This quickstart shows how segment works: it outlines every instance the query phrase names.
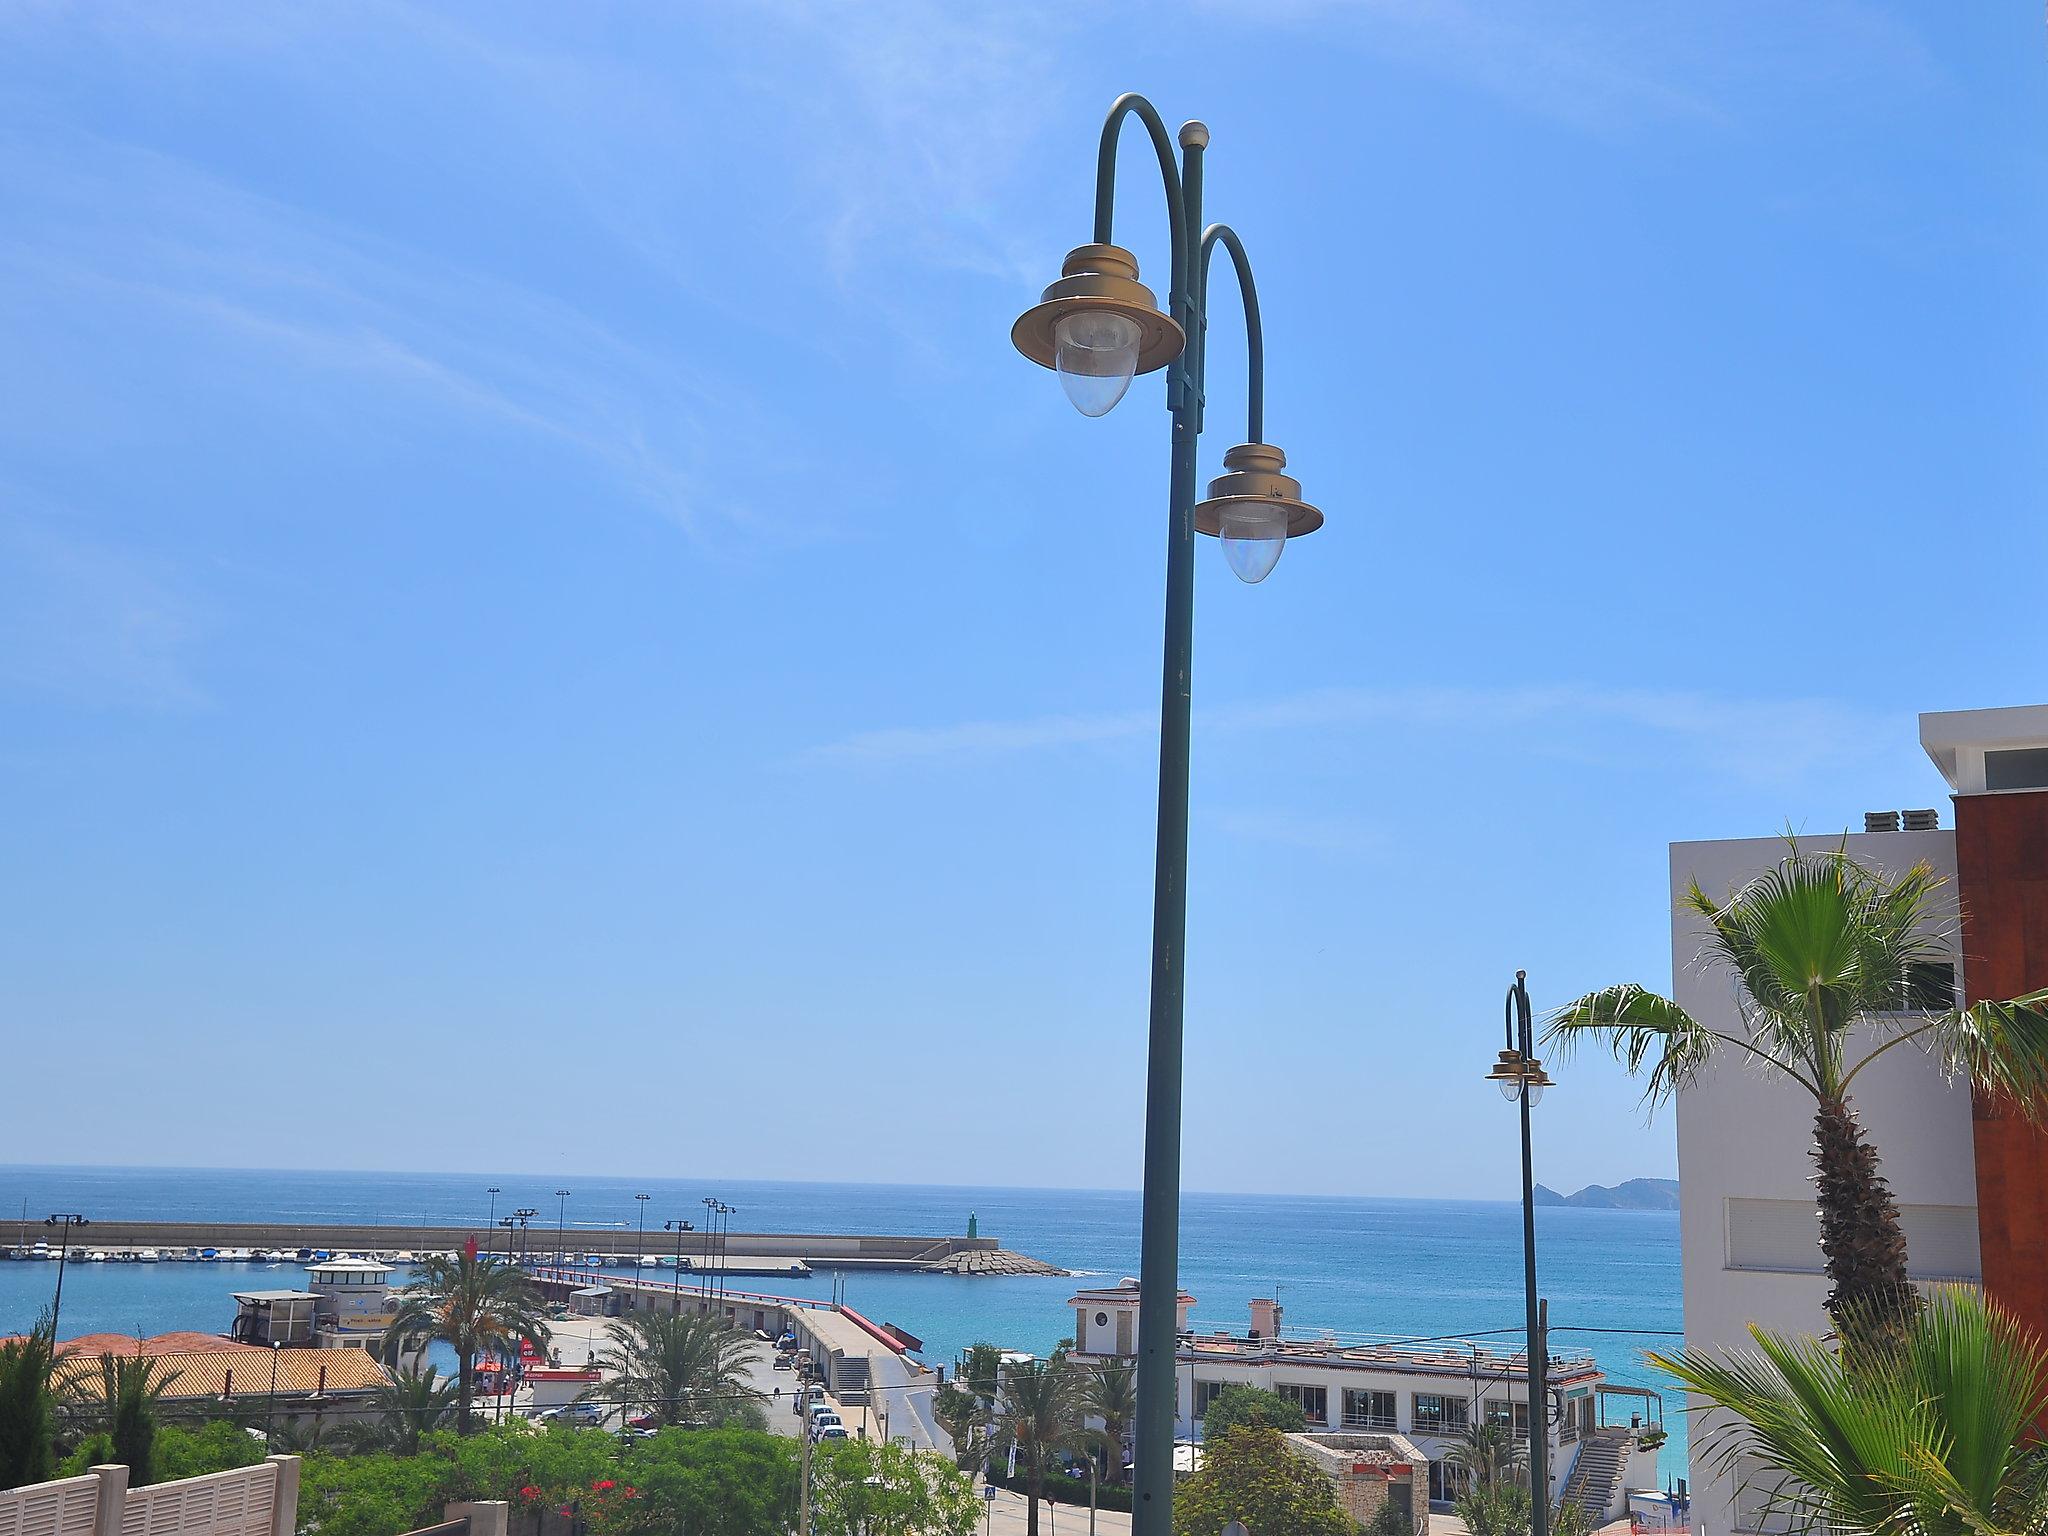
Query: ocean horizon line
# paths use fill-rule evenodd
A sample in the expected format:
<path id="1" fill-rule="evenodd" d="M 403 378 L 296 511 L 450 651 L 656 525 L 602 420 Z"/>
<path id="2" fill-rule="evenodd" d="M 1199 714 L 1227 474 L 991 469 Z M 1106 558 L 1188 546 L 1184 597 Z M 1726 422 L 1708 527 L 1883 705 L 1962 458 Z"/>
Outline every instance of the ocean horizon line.
<path id="1" fill-rule="evenodd" d="M 504 1171 L 406 1168 L 350 1168 L 288 1164 L 260 1167 L 170 1163 L 0 1162 L 0 1180 L 11 1174 L 181 1174 L 257 1178 L 278 1175 L 310 1175 L 338 1178 L 447 1180 L 461 1178 L 549 1181 L 567 1179 L 613 1182 L 801 1188 L 810 1190 L 879 1191 L 958 1191 L 964 1194 L 1109 1197 L 1141 1197 L 1138 1187 L 961 1183 L 948 1181 L 830 1180 L 731 1175 L 677 1175 L 640 1173 Z M 1183 1197 L 1452 1205 L 1481 1207 L 1519 1206 L 1519 1196 L 1429 1195 L 1312 1192 L 1268 1189 L 1208 1189 L 1189 1186 L 1180 1190 Z M 1631 1208 L 1569 1207 L 1623 1215 L 1672 1214 Z M 1665 1178 L 1669 1175 L 1630 1175 L 1634 1177 Z"/>

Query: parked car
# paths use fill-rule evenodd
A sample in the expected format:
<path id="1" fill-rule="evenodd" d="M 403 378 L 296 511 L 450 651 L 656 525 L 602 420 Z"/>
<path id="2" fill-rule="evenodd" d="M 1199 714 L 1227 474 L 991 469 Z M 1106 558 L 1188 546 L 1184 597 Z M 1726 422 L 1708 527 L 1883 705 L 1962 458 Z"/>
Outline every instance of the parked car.
<path id="1" fill-rule="evenodd" d="M 838 1423 L 821 1428 L 816 1437 L 820 1440 L 844 1440 L 848 1438 L 845 1428 Z"/>
<path id="2" fill-rule="evenodd" d="M 838 1414 L 828 1411 L 813 1418 L 812 1431 L 817 1438 L 829 1438 L 828 1431 L 836 1429 L 840 1431 L 840 1437 L 844 1436 L 843 1422 Z"/>
<path id="3" fill-rule="evenodd" d="M 645 1432 L 652 1432 L 660 1426 L 657 1419 L 652 1413 L 642 1413 L 627 1419 L 627 1427 L 633 1430 Z"/>
<path id="4" fill-rule="evenodd" d="M 599 1425 L 606 1415 L 606 1409 L 598 1403 L 586 1402 L 577 1402 L 547 1410 L 539 1416 L 541 1422 L 559 1422 L 577 1425 Z"/>
<path id="5" fill-rule="evenodd" d="M 777 1354 L 772 1363 L 772 1368 L 776 1370 L 787 1371 L 794 1368 L 791 1356 L 787 1354 Z"/>

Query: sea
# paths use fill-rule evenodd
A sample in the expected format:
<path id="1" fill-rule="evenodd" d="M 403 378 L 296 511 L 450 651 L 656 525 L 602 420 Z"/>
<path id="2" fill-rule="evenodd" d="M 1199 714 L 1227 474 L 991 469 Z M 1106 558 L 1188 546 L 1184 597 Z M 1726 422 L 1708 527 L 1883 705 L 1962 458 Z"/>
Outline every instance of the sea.
<path id="1" fill-rule="evenodd" d="M 0 1244 L 43 1237 L 42 1216 L 60 1210 L 113 1219 L 473 1224 L 482 1243 L 496 1236 L 488 1187 L 497 1185 L 496 1214 L 532 1206 L 529 1251 L 635 1251 L 644 1207 L 647 1252 L 665 1252 L 663 1219 L 703 1220 L 705 1195 L 733 1206 L 732 1231 L 960 1235 L 973 1219 L 981 1236 L 1072 1271 L 1080 1283 L 1109 1284 L 1138 1272 L 1141 1199 L 1137 1191 L 680 1180 L 597 1177 L 0 1165 Z M 1445 1338 L 1513 1352 L 1522 1346 L 1523 1280 L 1520 1205 L 1506 1202 L 1183 1192 L 1181 1207 L 1181 1287 L 1195 1297 L 1190 1326 L 1244 1332 L 1253 1296 L 1278 1296 L 1290 1336 Z M 1612 1381 L 1663 1391 L 1669 1440 L 1660 1455 L 1660 1479 L 1687 1475 L 1683 1396 L 1643 1355 L 1677 1347 L 1682 1326 L 1679 1229 L 1676 1212 L 1544 1207 L 1536 1212 L 1540 1292 L 1548 1299 L 1553 1355 L 1592 1354 Z M 977 1340 L 1044 1353 L 1073 1331 L 1072 1278 L 821 1272 L 805 1279 L 734 1277 L 733 1288 L 825 1301 L 837 1286 L 846 1305 L 922 1339 L 924 1360 L 949 1363 Z M 214 1263 L 68 1265 L 60 1332 L 226 1331 L 234 1313 L 233 1291 L 297 1285 L 296 1268 Z M 50 1263 L 0 1262 L 0 1336 L 25 1329 L 49 1300 L 57 1266 Z"/>

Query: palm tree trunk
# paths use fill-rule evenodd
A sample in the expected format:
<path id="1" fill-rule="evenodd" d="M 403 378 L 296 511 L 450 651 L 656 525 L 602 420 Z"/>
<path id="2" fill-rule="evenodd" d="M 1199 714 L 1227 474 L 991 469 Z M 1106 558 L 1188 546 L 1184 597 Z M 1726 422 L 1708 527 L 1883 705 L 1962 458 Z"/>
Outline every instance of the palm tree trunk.
<path id="1" fill-rule="evenodd" d="M 1920 1301 L 1907 1276 L 1907 1248 L 1896 1203 L 1879 1169 L 1878 1156 L 1844 1097 L 1822 1098 L 1816 1113 L 1813 1155 L 1822 1247 L 1833 1288 L 1825 1303 L 1839 1333 L 1848 1341 L 1874 1339 L 1890 1333 L 1917 1313 Z"/>
<path id="2" fill-rule="evenodd" d="M 457 1395 L 458 1417 L 457 1434 L 465 1436 L 473 1432 L 470 1415 L 474 1383 L 474 1371 L 473 1354 L 458 1349 L 458 1391 Z"/>
<path id="3" fill-rule="evenodd" d="M 1038 1504 L 1043 1492 L 1042 1469 L 1039 1458 L 1035 1453 L 1031 1460 L 1028 1477 L 1027 1536 L 1038 1536 Z"/>

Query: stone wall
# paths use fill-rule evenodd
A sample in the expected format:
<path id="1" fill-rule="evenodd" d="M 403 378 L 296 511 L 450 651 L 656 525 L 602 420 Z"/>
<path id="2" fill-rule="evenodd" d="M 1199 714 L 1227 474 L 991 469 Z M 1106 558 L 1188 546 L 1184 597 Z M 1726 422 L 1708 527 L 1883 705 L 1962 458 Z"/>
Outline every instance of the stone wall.
<path id="1" fill-rule="evenodd" d="M 1393 1502 L 1407 1513 L 1418 1534 L 1427 1530 L 1427 1456 L 1408 1438 L 1393 1433 L 1298 1433 L 1285 1436 L 1290 1448 L 1317 1467 L 1333 1483 L 1340 1506 L 1362 1526 L 1370 1522 L 1387 1502 Z M 1424 1479 L 1424 1493 L 1419 1497 L 1415 1488 L 1418 1470 Z"/>

